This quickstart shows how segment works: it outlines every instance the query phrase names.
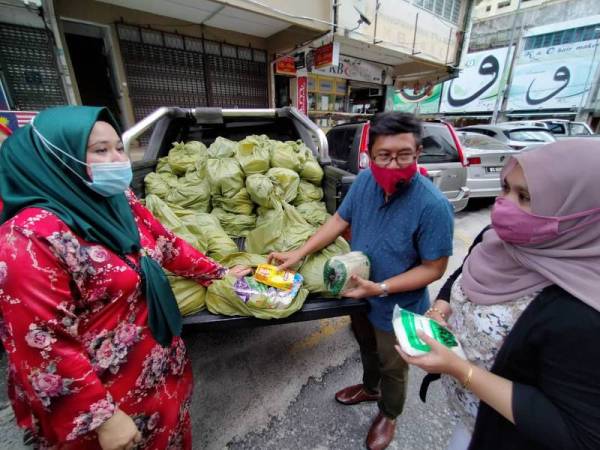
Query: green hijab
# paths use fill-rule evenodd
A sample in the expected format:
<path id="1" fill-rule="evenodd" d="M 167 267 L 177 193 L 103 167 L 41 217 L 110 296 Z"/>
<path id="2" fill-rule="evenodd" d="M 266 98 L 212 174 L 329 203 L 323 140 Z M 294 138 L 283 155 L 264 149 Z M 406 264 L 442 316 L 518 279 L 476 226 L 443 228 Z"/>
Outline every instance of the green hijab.
<path id="1" fill-rule="evenodd" d="M 4 203 L 0 222 L 4 223 L 24 208 L 37 207 L 53 212 L 79 236 L 85 240 L 103 245 L 121 256 L 138 253 L 141 249 L 139 232 L 125 194 L 105 197 L 90 189 L 83 180 L 89 180 L 85 165 L 89 136 L 97 120 L 111 124 L 118 131 L 118 126 L 107 108 L 80 106 L 67 106 L 48 109 L 38 114 L 33 123 L 36 130 L 53 146 L 47 147 L 36 134 L 31 124 L 21 128 L 5 141 L 0 152 L 0 196 Z M 182 324 L 176 301 L 163 270 L 158 263 L 143 253 L 140 259 L 141 274 L 149 312 L 148 323 L 154 337 L 163 346 L 170 345 L 173 335 L 180 336 Z M 54 146 L 60 148 L 64 154 L 56 150 Z"/>

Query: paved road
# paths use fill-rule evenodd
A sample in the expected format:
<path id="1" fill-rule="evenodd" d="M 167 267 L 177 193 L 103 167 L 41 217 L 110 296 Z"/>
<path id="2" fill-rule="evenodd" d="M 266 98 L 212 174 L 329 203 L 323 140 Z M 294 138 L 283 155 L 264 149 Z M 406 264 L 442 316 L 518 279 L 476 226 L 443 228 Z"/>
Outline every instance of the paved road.
<path id="1" fill-rule="evenodd" d="M 192 414 L 195 449 L 362 449 L 372 419 L 378 411 L 375 404 L 344 406 L 334 401 L 334 393 L 342 387 L 359 382 L 361 375 L 358 348 L 350 333 L 348 317 L 244 330 L 206 333 L 187 339 L 196 381 Z M 397 436 L 390 449 L 441 450 L 447 441 L 451 422 L 440 387 L 433 384 L 429 392 L 427 404 L 421 403 L 417 395 L 423 372 L 411 368 L 408 398 L 404 414 L 398 419 Z M 460 264 L 473 238 L 489 221 L 489 207 L 481 203 L 456 216 L 455 253 L 450 262 L 449 273 Z M 0 380 L 0 449 L 22 450 L 21 438 L 5 396 L 4 375 Z M 434 296 L 442 283 L 438 282 L 429 288 Z M 0 363 L 0 373 L 6 373 L 6 357 Z"/>

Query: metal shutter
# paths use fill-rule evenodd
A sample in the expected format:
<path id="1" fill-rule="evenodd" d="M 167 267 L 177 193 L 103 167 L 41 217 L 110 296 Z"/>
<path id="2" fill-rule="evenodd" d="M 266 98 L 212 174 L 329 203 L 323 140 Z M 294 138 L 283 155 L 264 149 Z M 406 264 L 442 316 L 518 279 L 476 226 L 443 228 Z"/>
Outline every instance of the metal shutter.
<path id="1" fill-rule="evenodd" d="M 234 46 L 196 38 L 123 24 L 117 24 L 118 35 L 132 103 L 136 120 L 140 120 L 159 107 L 166 106 L 196 107 L 201 106 L 230 107 L 266 107 L 268 103 L 267 86 L 267 71 L 266 52 L 245 47 Z"/>
<path id="2" fill-rule="evenodd" d="M 49 37 L 49 32 L 45 29 L 4 23 L 0 23 L 0 63 L 8 88 L 14 109 L 19 110 L 41 110 L 52 106 L 63 105 L 67 102 L 54 56 L 53 43 Z"/>

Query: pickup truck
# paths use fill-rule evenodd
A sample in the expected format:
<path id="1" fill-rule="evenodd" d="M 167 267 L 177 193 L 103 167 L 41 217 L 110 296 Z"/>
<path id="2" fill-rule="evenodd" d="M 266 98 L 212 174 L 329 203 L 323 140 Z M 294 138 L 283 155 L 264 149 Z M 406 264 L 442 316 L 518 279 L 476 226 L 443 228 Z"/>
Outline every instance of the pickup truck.
<path id="1" fill-rule="evenodd" d="M 129 151 L 133 141 L 143 136 L 147 143 L 142 160 L 133 162 L 133 175 L 132 188 L 139 197 L 144 197 L 144 177 L 155 169 L 158 159 L 167 155 L 174 141 L 198 140 L 208 146 L 219 136 L 232 140 L 239 141 L 252 134 L 265 134 L 273 139 L 285 141 L 301 139 L 313 152 L 317 157 L 324 170 L 325 175 L 323 185 L 325 200 L 330 212 L 335 211 L 356 175 L 345 169 L 334 165 L 329 155 L 327 139 L 322 130 L 294 108 L 264 109 L 237 109 L 164 107 L 157 110 L 125 132 L 123 138 L 125 149 Z M 327 299 L 310 295 L 301 310 L 284 319 L 263 320 L 249 317 L 232 317 L 212 314 L 205 310 L 193 315 L 184 317 L 184 332 L 260 326 L 312 320 L 340 316 L 367 311 L 368 305 L 367 300 Z"/>

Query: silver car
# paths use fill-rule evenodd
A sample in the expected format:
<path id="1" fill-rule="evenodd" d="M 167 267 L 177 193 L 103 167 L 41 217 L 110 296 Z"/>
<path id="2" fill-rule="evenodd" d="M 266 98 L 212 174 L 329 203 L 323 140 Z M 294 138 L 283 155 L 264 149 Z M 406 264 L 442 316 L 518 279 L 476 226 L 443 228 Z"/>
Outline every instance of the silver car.
<path id="1" fill-rule="evenodd" d="M 547 130 L 540 127 L 524 126 L 514 125 L 510 123 L 503 123 L 495 125 L 474 125 L 460 128 L 459 131 L 473 132 L 491 137 L 500 141 L 516 150 L 520 150 L 535 143 L 546 143 L 556 141 L 555 137 Z"/>
<path id="2" fill-rule="evenodd" d="M 513 155 L 520 153 L 509 146 L 493 138 L 481 134 L 469 132 L 459 131 L 458 136 L 468 164 L 467 169 L 467 186 L 470 191 L 470 198 L 480 197 L 495 197 L 501 193 L 500 173 L 506 162 Z"/>

